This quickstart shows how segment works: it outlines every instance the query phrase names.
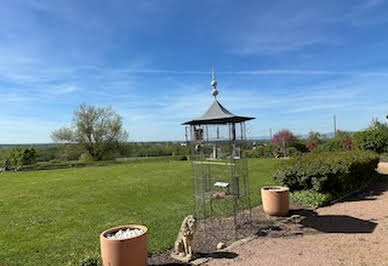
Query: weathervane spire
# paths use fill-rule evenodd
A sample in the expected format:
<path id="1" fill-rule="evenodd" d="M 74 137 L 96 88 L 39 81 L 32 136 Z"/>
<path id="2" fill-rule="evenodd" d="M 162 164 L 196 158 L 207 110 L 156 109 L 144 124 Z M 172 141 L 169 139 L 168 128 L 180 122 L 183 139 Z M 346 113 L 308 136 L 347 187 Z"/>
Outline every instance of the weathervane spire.
<path id="1" fill-rule="evenodd" d="M 212 73 L 211 71 L 212 75 L 211 86 L 213 87 L 212 91 L 212 95 L 213 95 L 215 100 L 216 100 L 216 96 L 218 95 L 217 85 L 217 81 L 215 75 L 214 68 L 212 68 Z"/>

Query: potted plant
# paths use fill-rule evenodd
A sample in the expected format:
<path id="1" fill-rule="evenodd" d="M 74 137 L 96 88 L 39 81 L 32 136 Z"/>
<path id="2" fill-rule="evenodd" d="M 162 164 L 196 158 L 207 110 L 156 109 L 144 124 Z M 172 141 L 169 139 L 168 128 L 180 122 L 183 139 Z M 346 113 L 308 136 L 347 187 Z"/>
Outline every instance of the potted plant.
<path id="1" fill-rule="evenodd" d="M 101 255 L 102 261 L 104 266 L 140 266 L 147 265 L 147 227 L 140 225 L 122 225 L 106 230 L 100 234 Z"/>
<path id="2" fill-rule="evenodd" d="M 271 216 L 286 216 L 289 211 L 289 188 L 280 186 L 266 186 L 261 188 L 262 205 L 265 213 Z"/>

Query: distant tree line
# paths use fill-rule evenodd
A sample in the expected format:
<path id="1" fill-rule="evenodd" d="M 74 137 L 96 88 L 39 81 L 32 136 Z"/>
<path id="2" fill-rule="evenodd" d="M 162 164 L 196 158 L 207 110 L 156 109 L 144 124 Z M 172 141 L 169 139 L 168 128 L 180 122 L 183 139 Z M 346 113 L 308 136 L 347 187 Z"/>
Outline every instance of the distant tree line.
<path id="1" fill-rule="evenodd" d="M 338 130 L 333 138 L 324 138 L 317 132 L 310 132 L 306 139 L 297 138 L 290 130 L 285 129 L 280 131 L 274 135 L 270 142 L 265 143 L 261 143 L 257 145 L 251 145 L 251 149 L 247 153 L 249 157 L 271 157 L 273 158 L 294 156 L 310 152 L 329 152 L 359 150 L 370 150 L 382 155 L 383 158 L 388 157 L 388 124 L 373 119 L 370 126 L 366 129 L 353 133 Z"/>
<path id="2" fill-rule="evenodd" d="M 178 142 L 158 142 L 128 143 L 128 132 L 124 129 L 122 119 L 110 106 L 104 107 L 98 107 L 82 104 L 74 111 L 72 123 L 69 127 L 64 127 L 53 131 L 52 138 L 56 144 L 26 146 L 10 145 L 0 148 L 0 169 L 4 170 L 11 169 L 20 169 L 21 166 L 38 164 L 42 162 L 56 164 L 71 162 L 87 163 L 93 161 L 106 161 L 129 157 L 146 157 L 169 156 L 177 160 L 187 160 L 189 156 L 187 147 Z M 388 159 L 388 124 L 373 120 L 367 129 L 354 133 L 347 132 L 338 130 L 333 138 L 322 137 L 318 132 L 310 132 L 306 139 L 297 138 L 290 130 L 284 129 L 275 134 L 270 141 L 248 141 L 247 157 L 261 158 L 265 157 L 269 158 L 290 157 L 311 152 L 326 152 L 358 150 L 370 150 L 383 155 Z"/>
<path id="3" fill-rule="evenodd" d="M 174 159 L 181 160 L 187 159 L 187 148 L 175 142 L 135 143 L 128 143 L 128 134 L 123 126 L 122 117 L 117 114 L 110 106 L 104 107 L 98 107 L 82 104 L 74 111 L 71 125 L 53 131 L 51 136 L 56 145 L 41 145 L 25 146 L 9 145 L 0 149 L 0 168 L 6 170 L 9 168 L 17 169 L 21 166 L 32 165 L 36 163 L 47 162 L 58 164 L 65 162 L 78 161 L 83 163 L 87 163 L 93 161 L 115 160 L 116 158 L 129 157 L 173 156 Z"/>
<path id="4" fill-rule="evenodd" d="M 6 148 L 0 149 L 0 168 L 4 168 L 6 167 L 15 169 L 17 167 L 25 165 L 31 165 L 37 163 L 46 163 L 58 164 L 77 161 L 87 163 L 94 160 L 83 147 L 77 144 L 58 144 L 54 146 L 41 145 L 35 145 L 32 147 L 19 146 L 19 147 Z M 143 157 L 152 157 L 171 156 L 171 159 L 178 160 L 188 160 L 188 149 L 177 142 L 145 142 L 143 143 L 125 143 L 121 144 L 119 149 L 115 152 L 114 157 L 103 157 L 107 160 L 114 160 L 118 158 Z"/>

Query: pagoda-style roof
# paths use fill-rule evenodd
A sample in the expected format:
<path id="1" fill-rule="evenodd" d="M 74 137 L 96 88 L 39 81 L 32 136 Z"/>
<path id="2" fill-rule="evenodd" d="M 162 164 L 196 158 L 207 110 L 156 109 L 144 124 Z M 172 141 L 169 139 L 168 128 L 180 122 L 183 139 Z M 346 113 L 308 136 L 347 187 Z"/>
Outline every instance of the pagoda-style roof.
<path id="1" fill-rule="evenodd" d="M 245 121 L 254 119 L 254 117 L 247 117 L 235 115 L 229 111 L 219 103 L 217 99 L 215 99 L 211 106 L 209 108 L 203 115 L 196 119 L 183 123 L 183 125 L 194 125 L 215 124 L 219 124 L 236 123 L 243 122 Z"/>

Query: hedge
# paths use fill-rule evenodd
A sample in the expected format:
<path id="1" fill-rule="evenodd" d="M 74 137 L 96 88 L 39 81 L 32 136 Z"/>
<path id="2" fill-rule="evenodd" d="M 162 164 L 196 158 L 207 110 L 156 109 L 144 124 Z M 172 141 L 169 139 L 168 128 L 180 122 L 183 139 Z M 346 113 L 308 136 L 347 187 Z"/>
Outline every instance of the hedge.
<path id="1" fill-rule="evenodd" d="M 376 176 L 376 170 L 379 158 L 376 153 L 369 151 L 349 151 L 347 152 L 334 152 L 312 153 L 292 158 L 288 160 L 281 161 L 274 175 L 274 179 L 276 183 L 287 186 L 293 191 L 310 190 L 322 193 L 330 193 L 334 195 L 339 195 L 353 191 L 372 182 Z"/>

